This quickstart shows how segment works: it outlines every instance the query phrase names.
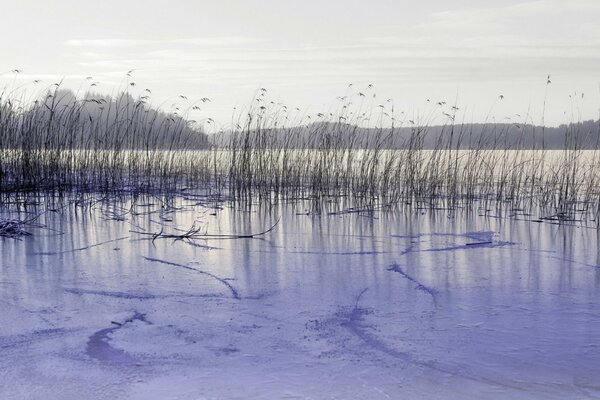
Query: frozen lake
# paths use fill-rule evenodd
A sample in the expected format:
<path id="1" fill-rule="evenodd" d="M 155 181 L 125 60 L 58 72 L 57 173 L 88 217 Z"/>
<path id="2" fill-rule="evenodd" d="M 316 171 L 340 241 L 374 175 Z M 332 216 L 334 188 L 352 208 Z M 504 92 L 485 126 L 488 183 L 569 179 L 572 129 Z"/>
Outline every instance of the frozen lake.
<path id="1" fill-rule="evenodd" d="M 600 399 L 600 269 L 599 236 L 595 228 L 529 222 L 519 218 L 486 217 L 460 212 L 413 210 L 366 213 L 347 212 L 334 206 L 319 215 L 304 212 L 308 206 L 291 204 L 245 210 L 228 207 L 213 209 L 181 198 L 178 211 L 164 212 L 159 205 L 138 204 L 132 213 L 108 204 L 80 207 L 71 205 L 40 217 L 47 228 L 31 229 L 33 235 L 19 239 L 0 239 L 0 399 L 14 399 L 392 399 Z M 280 218 L 272 232 L 254 238 L 194 240 L 156 239 L 136 232 L 180 233 L 194 224 L 210 234 L 246 234 L 270 228 Z"/>

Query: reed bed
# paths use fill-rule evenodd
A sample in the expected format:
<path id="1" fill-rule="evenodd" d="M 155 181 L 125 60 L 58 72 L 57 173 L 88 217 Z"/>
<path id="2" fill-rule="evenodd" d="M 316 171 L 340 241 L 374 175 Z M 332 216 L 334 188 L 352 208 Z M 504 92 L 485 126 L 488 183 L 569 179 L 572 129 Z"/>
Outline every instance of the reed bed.
<path id="1" fill-rule="evenodd" d="M 207 138 L 201 131 L 192 127 L 188 121 L 176 112 L 166 114 L 149 106 L 144 98 L 135 99 L 125 92 L 114 98 L 90 94 L 79 99 L 71 92 L 62 90 L 57 86 L 42 97 L 31 102 L 26 99 L 10 97 L 5 93 L 0 94 L 0 188 L 3 193 L 22 191 L 101 191 L 128 190 L 137 191 L 152 190 L 169 191 L 179 186 L 179 173 L 189 171 L 192 158 L 188 153 L 189 148 L 198 148 L 207 144 Z M 194 168 L 194 177 L 203 173 L 199 168 Z"/>
<path id="2" fill-rule="evenodd" d="M 431 126 L 433 112 L 416 121 L 398 117 L 391 102 L 374 106 L 362 93 L 342 98 L 333 111 L 307 115 L 266 100 L 266 91 L 261 91 L 251 105 L 234 117 L 230 127 L 208 136 L 185 119 L 185 112 L 166 113 L 151 107 L 144 96 L 136 99 L 125 92 L 114 98 L 89 94 L 80 98 L 57 87 L 25 107 L 26 99 L 16 99 L 5 92 L 0 95 L 0 191 L 4 200 L 17 193 L 28 192 L 60 193 L 74 192 L 179 194 L 183 191 L 207 190 L 237 199 L 310 198 L 349 197 L 360 207 L 388 204 L 413 203 L 435 206 L 441 201 L 450 206 L 479 202 L 484 210 L 490 203 L 509 203 L 515 209 L 533 206 L 547 208 L 556 216 L 571 216 L 583 210 L 596 216 L 600 211 L 598 143 L 599 131 L 577 123 L 564 126 L 561 150 L 546 148 L 543 128 L 488 124 L 474 132 L 473 125 L 455 123 L 456 113 L 446 113 L 446 124 Z M 531 131 L 539 140 L 531 140 Z"/>

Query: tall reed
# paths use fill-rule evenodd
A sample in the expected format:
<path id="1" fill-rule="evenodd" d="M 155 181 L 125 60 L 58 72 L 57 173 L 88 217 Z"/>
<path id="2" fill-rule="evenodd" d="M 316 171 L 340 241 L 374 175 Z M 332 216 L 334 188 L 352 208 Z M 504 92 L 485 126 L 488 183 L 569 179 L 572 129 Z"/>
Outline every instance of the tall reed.
<path id="1" fill-rule="evenodd" d="M 541 139 L 532 124 L 467 124 L 456 122 L 458 109 L 441 103 L 413 119 L 397 113 L 391 100 L 377 106 L 362 93 L 342 97 L 331 111 L 309 115 L 266 100 L 266 91 L 261 90 L 250 106 L 233 117 L 231 128 L 209 135 L 196 128 L 179 112 L 166 113 L 148 105 L 148 96 L 136 98 L 125 92 L 113 98 L 92 94 L 80 97 L 57 86 L 33 102 L 6 92 L 0 93 L 0 191 L 5 195 L 22 191 L 68 192 L 157 192 L 172 194 L 186 188 L 203 188 L 229 194 L 235 198 L 273 197 L 302 198 L 349 197 L 358 205 L 368 207 L 378 204 L 415 203 L 431 206 L 443 201 L 449 206 L 482 202 L 484 209 L 491 202 L 508 202 L 515 208 L 538 206 L 547 208 L 562 217 L 584 210 L 599 212 L 600 204 L 598 146 L 600 142 L 599 124 L 574 123 L 561 127 L 562 136 L 560 149 L 548 149 L 548 130 L 541 129 Z M 446 116 L 443 124 L 433 124 L 439 114 Z"/>

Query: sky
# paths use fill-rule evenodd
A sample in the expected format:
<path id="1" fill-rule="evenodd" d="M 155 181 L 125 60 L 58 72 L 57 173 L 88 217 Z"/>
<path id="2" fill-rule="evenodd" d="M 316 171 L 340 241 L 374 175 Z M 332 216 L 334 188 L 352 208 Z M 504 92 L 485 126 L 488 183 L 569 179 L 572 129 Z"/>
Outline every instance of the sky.
<path id="1" fill-rule="evenodd" d="M 82 92 L 89 90 L 113 94 L 125 88 L 137 96 L 150 88 L 153 103 L 168 111 L 178 107 L 189 112 L 190 118 L 203 122 L 213 118 L 215 127 L 225 129 L 231 125 L 234 112 L 248 106 L 260 88 L 268 89 L 268 99 L 310 115 L 335 108 L 338 96 L 356 97 L 361 91 L 375 109 L 380 103 L 389 109 L 393 103 L 395 113 L 415 119 L 429 113 L 435 122 L 444 123 L 450 106 L 458 107 L 459 120 L 469 122 L 517 121 L 555 125 L 581 120 L 598 119 L 600 105 L 600 1 L 596 0 L 417 1 L 391 0 L 310 0 L 294 1 L 272 0 L 142 0 L 52 0 L 0 0 L 0 86 L 32 94 L 46 90 L 53 83 L 63 80 L 63 86 Z M 447 103 L 436 109 L 437 102 Z M 200 110 L 189 110 L 196 104 Z"/>

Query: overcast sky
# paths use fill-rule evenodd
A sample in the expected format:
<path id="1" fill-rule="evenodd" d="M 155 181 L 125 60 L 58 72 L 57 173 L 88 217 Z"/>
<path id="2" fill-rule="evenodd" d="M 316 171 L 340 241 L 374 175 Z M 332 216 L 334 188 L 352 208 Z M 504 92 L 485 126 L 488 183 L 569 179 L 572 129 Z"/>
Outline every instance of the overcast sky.
<path id="1" fill-rule="evenodd" d="M 154 102 L 168 109 L 173 103 L 186 103 L 178 95 L 186 95 L 190 102 L 206 96 L 212 100 L 190 116 L 195 119 L 213 118 L 224 127 L 231 120 L 232 108 L 247 105 L 260 87 L 268 88 L 270 98 L 312 114 L 333 106 L 337 96 L 346 94 L 349 83 L 358 92 L 373 84 L 377 103 L 393 97 L 396 110 L 412 116 L 421 114 L 439 100 L 458 105 L 466 122 L 483 122 L 489 114 L 495 121 L 521 118 L 528 113 L 536 123 L 541 122 L 547 75 L 551 75 L 546 108 L 546 123 L 550 125 L 581 119 L 597 119 L 600 105 L 600 0 L 485 1 L 463 0 L 444 1 L 364 0 L 219 0 L 143 0 L 54 0 L 0 0 L 0 86 L 23 84 L 31 94 L 64 77 L 66 86 L 85 89 L 91 83 L 84 78 L 93 75 L 98 91 L 110 93 L 126 86 L 125 72 L 134 68 L 132 91 L 138 93 L 150 87 Z M 35 90 L 32 80 L 42 79 Z M 24 71 L 15 77 L 13 68 Z M 438 122 L 444 122 L 441 109 Z"/>

